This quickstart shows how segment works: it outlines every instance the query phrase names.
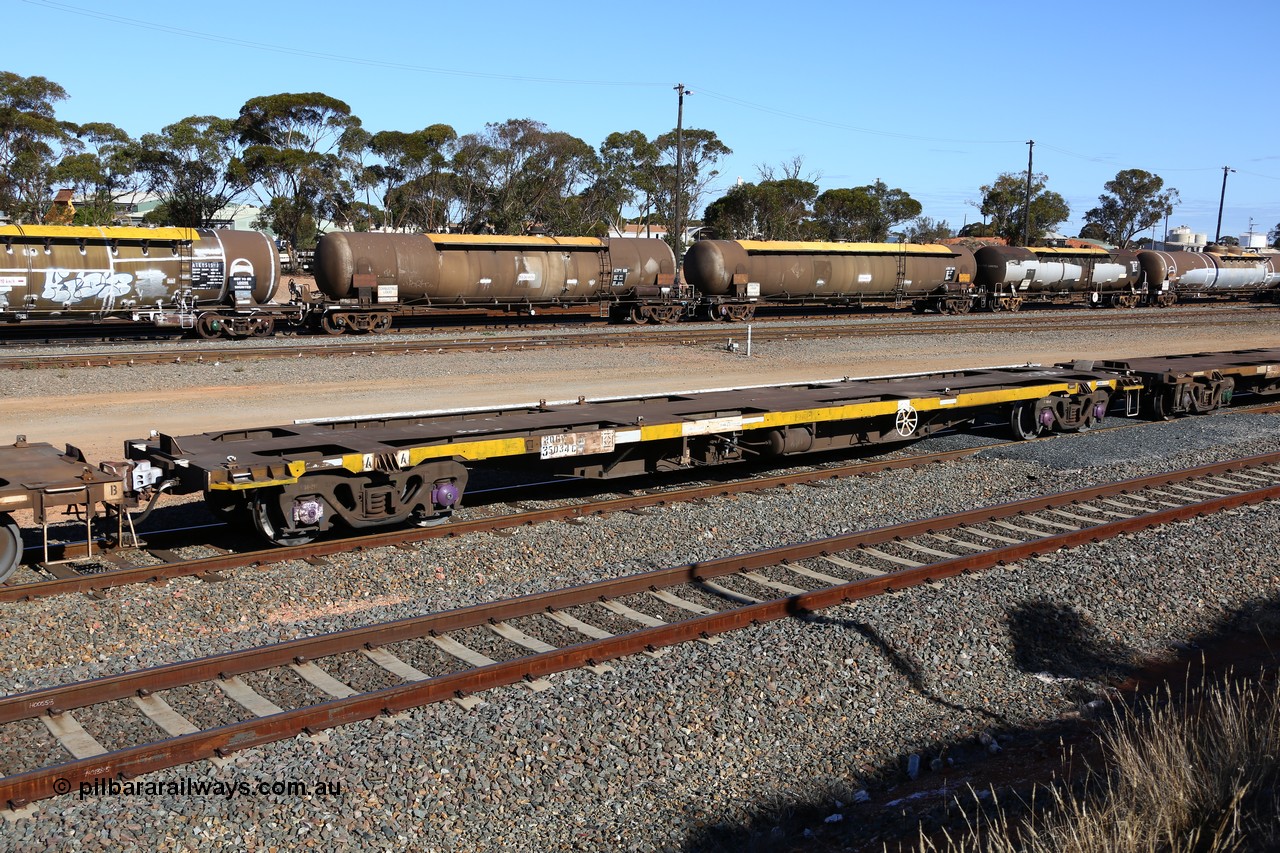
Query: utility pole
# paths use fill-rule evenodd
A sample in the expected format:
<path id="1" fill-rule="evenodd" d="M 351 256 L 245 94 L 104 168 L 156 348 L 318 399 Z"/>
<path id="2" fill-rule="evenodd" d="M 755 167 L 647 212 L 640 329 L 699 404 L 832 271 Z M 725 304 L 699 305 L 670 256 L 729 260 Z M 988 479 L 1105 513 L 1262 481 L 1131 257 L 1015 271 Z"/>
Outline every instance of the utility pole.
<path id="1" fill-rule="evenodd" d="M 1222 221 L 1225 198 L 1225 192 L 1228 173 L 1236 171 L 1227 166 L 1223 166 L 1223 173 L 1224 171 L 1220 200 L 1216 232 L 1214 242 L 1219 244 L 1221 236 Z"/>
<path id="2" fill-rule="evenodd" d="M 681 208 L 683 153 L 682 128 L 683 100 L 686 94 L 690 95 L 694 93 L 686 89 L 682 82 L 672 88 L 678 92 L 677 138 L 676 167 L 676 184 L 674 192 L 674 212 L 675 240 L 673 246 L 675 250 L 675 276 L 677 288 L 682 284 L 681 277 L 683 254 L 683 232 Z"/>
<path id="3" fill-rule="evenodd" d="M 1030 218 L 1032 171 L 1034 140 L 1029 140 L 1027 144 L 1029 147 L 1024 209 L 1023 238 L 1023 246 L 1029 245 Z"/>

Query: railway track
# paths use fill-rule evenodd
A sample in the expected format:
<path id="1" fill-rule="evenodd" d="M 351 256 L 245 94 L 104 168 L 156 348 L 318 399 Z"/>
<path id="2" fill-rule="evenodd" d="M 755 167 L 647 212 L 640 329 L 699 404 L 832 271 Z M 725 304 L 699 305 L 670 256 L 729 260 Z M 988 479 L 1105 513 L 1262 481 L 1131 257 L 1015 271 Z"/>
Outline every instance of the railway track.
<path id="1" fill-rule="evenodd" d="M 953 460 L 979 452 L 982 447 L 933 453 L 893 460 L 879 460 L 813 470 L 637 494 L 458 521 L 425 528 L 394 529 L 338 539 L 323 540 L 302 545 L 235 553 L 227 552 L 208 557 L 185 559 L 171 550 L 159 549 L 148 552 L 162 562 L 152 565 L 124 567 L 117 553 L 101 552 L 94 558 L 122 566 L 108 571 L 83 573 L 63 563 L 41 564 L 36 566 L 54 578 L 0 585 L 0 603 L 22 602 L 67 593 L 84 593 L 100 597 L 104 590 L 139 583 L 159 584 L 180 577 L 195 577 L 213 581 L 225 579 L 219 572 L 297 560 L 319 563 L 325 556 L 377 547 L 406 547 L 417 542 L 513 528 L 533 524 L 639 510 L 643 508 L 824 481 Z"/>
<path id="2" fill-rule="evenodd" d="M 0 780 L 0 802 L 13 808 L 92 786 L 205 759 L 216 760 L 254 746 L 448 700 L 468 706 L 478 701 L 477 693 L 513 683 L 536 691 L 555 687 L 548 676 L 582 667 L 605 669 L 609 660 L 689 642 L 716 643 L 718 636 L 761 622 L 783 619 L 1012 562 L 1040 558 L 1061 549 L 1280 497 L 1280 452 L 1023 500 L 929 519 L 673 567 L 588 584 L 36 690 L 0 699 L 0 743 L 21 744 L 41 728 L 56 740 L 63 755 Z M 197 691 L 238 709 L 236 721 L 212 726 L 179 712 L 165 699 L 168 691 Z M 76 716 L 135 721 L 127 747 L 109 749 Z"/>
<path id="3" fill-rule="evenodd" d="M 819 485 L 825 481 L 951 461 L 978 454 L 993 445 L 982 445 L 968 448 L 915 454 L 897 459 L 879 459 L 780 474 L 751 476 L 713 484 L 682 487 L 660 487 L 633 494 L 460 520 L 424 528 L 390 529 L 292 546 L 233 552 L 207 542 L 198 547 L 219 552 L 213 556 L 185 558 L 172 548 L 151 546 L 144 537 L 169 538 L 186 530 L 145 532 L 139 548 L 98 549 L 93 556 L 78 560 L 72 552 L 85 547 L 83 542 L 50 547 L 51 562 L 35 562 L 31 567 L 44 578 L 23 582 L 18 575 L 0 586 L 0 604 L 28 601 L 77 592 L 99 600 L 110 589 L 141 583 L 164 584 L 173 579 L 189 576 L 216 583 L 228 579 L 221 572 L 299 560 L 322 566 L 326 556 L 379 547 L 408 547 L 417 542 L 504 530 L 551 521 L 563 521 L 745 493 L 799 485 Z M 1280 403 L 1262 402 L 1222 410 L 1219 415 L 1280 413 Z M 1114 421 L 1092 432 L 1141 428 L 1150 422 Z M 144 553 L 157 562 L 144 565 L 129 565 L 126 555 Z M 1006 431 L 1003 424 L 970 426 L 972 432 Z M 114 566 L 105 570 L 82 571 L 75 565 Z M 1054 440 L 1069 440 L 1080 433 L 1059 435 Z M 518 508 L 518 499 L 499 501 Z M 199 527 L 223 528 L 223 523 Z"/>
<path id="4" fill-rule="evenodd" d="M 202 363 L 284 358 L 438 354 L 448 352 L 505 352 L 567 347 L 694 346 L 745 341 L 748 327 L 740 323 L 695 326 L 617 327 L 605 330 L 549 330 L 532 334 L 490 333 L 467 337 L 402 339 L 398 336 L 299 339 L 287 344 L 256 344 L 233 342 L 167 345 L 155 343 L 140 349 L 133 340 L 118 345 L 75 347 L 75 352 L 38 352 L 0 356 L 0 368 L 9 370 L 142 365 L 170 363 Z M 1251 306 L 1234 310 L 1222 308 L 1116 314 L 1095 312 L 1075 313 L 1068 317 L 1058 313 L 911 318 L 825 322 L 803 325 L 776 320 L 751 324 L 752 340 L 763 343 L 867 335 L 1010 334 L 1067 328 L 1202 328 L 1209 317 L 1217 324 L 1248 322 L 1260 311 L 1271 313 L 1280 310 L 1273 306 Z M 66 343 L 49 343 L 48 349 L 66 349 Z"/>

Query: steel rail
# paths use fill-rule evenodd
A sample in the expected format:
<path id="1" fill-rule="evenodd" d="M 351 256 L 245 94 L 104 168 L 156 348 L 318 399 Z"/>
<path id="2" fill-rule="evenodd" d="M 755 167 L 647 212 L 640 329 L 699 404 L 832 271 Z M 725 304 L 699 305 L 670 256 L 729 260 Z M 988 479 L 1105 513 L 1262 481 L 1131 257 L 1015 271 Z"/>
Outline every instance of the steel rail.
<path id="1" fill-rule="evenodd" d="M 0 779 L 0 801 L 14 807 L 69 791 L 72 783 L 104 778 L 129 778 L 184 763 L 408 709 L 462 695 L 788 617 L 797 616 L 880 594 L 1226 509 L 1280 498 L 1280 483 L 1153 512 L 950 559 L 670 623 L 325 702 L 35 770 Z M 1267 454 L 971 511 L 869 531 L 685 565 L 577 587 L 303 639 L 26 693 L 0 700 L 1 723 L 234 675 L 509 619 L 800 560 L 1005 516 L 1016 506 L 1024 512 L 1104 497 L 1186 480 L 1190 471 L 1206 477 L 1280 461 L 1280 454 Z"/>
<path id="2" fill-rule="evenodd" d="M 367 534 L 249 552 L 222 554 L 165 564 L 118 569 L 105 572 L 24 583 L 0 585 L 0 603 L 22 602 L 67 593 L 87 593 L 137 583 L 161 583 L 176 578 L 363 550 L 513 528 L 551 521 L 559 521 L 768 489 L 823 481 L 949 461 L 973 455 L 985 448 L 979 447 L 946 451 L 892 460 L 878 460 L 837 467 L 636 495 L 448 523 L 425 528 L 391 529 Z"/>
<path id="3" fill-rule="evenodd" d="M 279 346 L 257 346 L 242 344 L 219 346 L 138 349 L 54 354 L 0 355 L 0 369 L 37 369 L 141 365 L 171 363 L 201 363 L 284 358 L 438 354 L 446 352 L 520 351 L 566 347 L 619 347 L 649 345 L 688 346 L 720 342 L 730 337 L 739 339 L 745 336 L 745 324 L 693 327 L 671 326 L 635 330 L 574 332 L 550 331 L 534 335 L 510 335 L 432 340 L 395 341 L 358 339 Z M 969 333 L 1009 333 L 1091 327 L 1203 327 L 1203 322 L 1186 316 L 1163 318 L 1106 315 L 1070 319 L 1064 324 L 1061 318 L 947 318 L 827 324 L 770 328 L 780 320 L 753 327 L 753 340 L 771 342 L 882 334 L 917 335 Z M 1252 314 L 1220 319 L 1245 322 Z"/>

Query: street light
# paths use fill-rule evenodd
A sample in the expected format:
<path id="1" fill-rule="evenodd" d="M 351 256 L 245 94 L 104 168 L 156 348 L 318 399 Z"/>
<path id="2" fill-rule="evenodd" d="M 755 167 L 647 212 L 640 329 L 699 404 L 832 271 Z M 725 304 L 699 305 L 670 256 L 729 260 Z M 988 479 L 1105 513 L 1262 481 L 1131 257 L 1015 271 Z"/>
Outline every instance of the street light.
<path id="1" fill-rule="evenodd" d="M 677 140 L 676 167 L 676 183 L 674 195 L 675 257 L 675 274 L 676 285 L 680 287 L 681 281 L 683 234 L 681 215 L 682 164 L 683 158 L 682 127 L 683 101 L 685 96 L 694 93 L 686 88 L 681 82 L 672 88 L 678 92 Z"/>
<path id="2" fill-rule="evenodd" d="M 1224 171 L 1222 186 L 1215 239 L 1214 243 L 1219 243 L 1221 236 L 1223 209 L 1225 198 L 1225 192 L 1228 173 L 1237 171 L 1227 166 L 1223 166 L 1223 173 Z"/>

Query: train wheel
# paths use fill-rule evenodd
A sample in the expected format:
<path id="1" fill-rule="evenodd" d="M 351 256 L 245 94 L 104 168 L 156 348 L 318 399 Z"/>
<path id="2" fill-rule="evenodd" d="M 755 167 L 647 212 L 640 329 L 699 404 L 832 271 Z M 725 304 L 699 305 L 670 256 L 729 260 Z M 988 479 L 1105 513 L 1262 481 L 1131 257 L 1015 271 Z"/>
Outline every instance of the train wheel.
<path id="1" fill-rule="evenodd" d="M 1010 423 L 1011 429 L 1015 438 L 1021 440 L 1030 440 L 1039 436 L 1042 428 L 1034 405 L 1026 404 L 1018 404 L 1011 410 Z"/>
<path id="2" fill-rule="evenodd" d="M 1013 296 L 1004 301 L 1004 309 L 1010 312 L 1017 312 L 1021 309 L 1023 299 L 1019 296 Z"/>
<path id="3" fill-rule="evenodd" d="M 639 325 L 645 323 L 647 318 L 643 308 L 639 306 L 631 307 L 628 318 L 631 323 Z"/>
<path id="4" fill-rule="evenodd" d="M 224 332 L 224 326 L 221 318 L 213 314 L 202 314 L 197 319 L 195 326 L 195 331 L 197 336 L 203 339 L 208 340 L 216 339 L 222 336 Z"/>
<path id="5" fill-rule="evenodd" d="M 273 489 L 260 489 L 259 492 L 265 491 L 269 494 L 257 494 L 251 500 L 249 507 L 250 520 L 258 533 L 270 543 L 280 546 L 289 546 L 306 544 L 315 540 L 317 534 L 313 531 L 288 530 L 284 513 L 280 506 L 280 491 Z"/>
<path id="6" fill-rule="evenodd" d="M 320 324 L 323 331 L 327 334 L 335 336 L 340 335 L 347 331 L 347 325 L 345 315 L 330 313 L 324 315 L 321 319 Z"/>
<path id="7" fill-rule="evenodd" d="M 20 562 L 23 551 L 21 532 L 18 526 L 8 514 L 0 512 L 0 583 L 4 582 L 13 574 Z"/>
<path id="8" fill-rule="evenodd" d="M 274 333 L 274 320 L 270 317 L 265 317 L 253 325 L 251 334 L 255 337 L 271 337 Z"/>
<path id="9" fill-rule="evenodd" d="M 955 313 L 960 314 L 968 314 L 972 308 L 972 300 L 969 298 L 961 298 L 954 301 L 955 309 Z"/>
<path id="10" fill-rule="evenodd" d="M 377 315 L 373 323 L 372 332 L 377 333 L 384 333 L 390 330 L 392 326 L 392 317 L 388 314 Z"/>

